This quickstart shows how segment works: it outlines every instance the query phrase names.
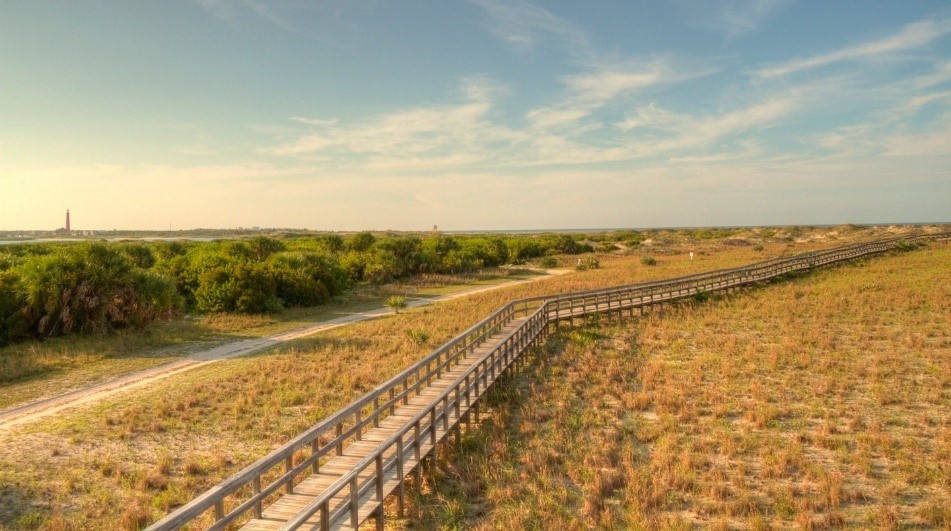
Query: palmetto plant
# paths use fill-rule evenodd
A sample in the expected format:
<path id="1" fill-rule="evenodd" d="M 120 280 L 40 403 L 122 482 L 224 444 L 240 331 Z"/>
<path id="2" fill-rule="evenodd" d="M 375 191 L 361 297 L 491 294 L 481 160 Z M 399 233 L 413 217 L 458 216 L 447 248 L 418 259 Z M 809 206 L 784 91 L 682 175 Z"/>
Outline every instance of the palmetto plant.
<path id="1" fill-rule="evenodd" d="M 399 295 L 393 295 L 386 299 L 385 304 L 390 308 L 396 313 L 401 313 L 399 312 L 407 307 L 407 300 L 405 296 Z"/>

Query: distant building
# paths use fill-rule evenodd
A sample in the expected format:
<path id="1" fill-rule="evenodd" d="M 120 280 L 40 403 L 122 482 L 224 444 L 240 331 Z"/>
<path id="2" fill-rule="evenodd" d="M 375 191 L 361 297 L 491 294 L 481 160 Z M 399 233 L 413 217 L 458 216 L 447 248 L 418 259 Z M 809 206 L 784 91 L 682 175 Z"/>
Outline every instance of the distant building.
<path id="1" fill-rule="evenodd" d="M 68 208 L 66 212 L 66 216 L 65 229 L 66 233 L 71 233 L 70 212 Z"/>

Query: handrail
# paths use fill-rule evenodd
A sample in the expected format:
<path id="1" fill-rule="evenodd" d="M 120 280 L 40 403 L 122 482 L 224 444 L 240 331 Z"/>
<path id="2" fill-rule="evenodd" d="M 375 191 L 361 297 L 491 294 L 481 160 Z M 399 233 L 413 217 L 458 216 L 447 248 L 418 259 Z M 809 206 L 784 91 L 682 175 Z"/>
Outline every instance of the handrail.
<path id="1" fill-rule="evenodd" d="M 365 407 L 394 389 L 398 388 L 415 376 L 414 385 L 433 375 L 435 370 L 428 371 L 421 378 L 420 370 L 428 366 L 455 347 L 460 346 L 463 350 L 477 343 L 476 339 L 483 339 L 492 330 L 497 330 L 511 319 L 521 301 L 513 301 L 494 312 L 448 342 L 437 348 L 428 355 L 315 425 L 258 461 L 246 467 L 153 525 L 149 529 L 173 529 L 197 517 L 213 507 L 220 514 L 219 523 L 226 524 L 241 514 L 232 512 L 224 516 L 221 502 L 224 497 L 255 481 L 265 472 L 286 462 L 299 450 L 317 441 L 319 437 L 344 424 Z M 288 468 L 287 472 L 267 487 L 282 486 L 292 481 L 304 469 Z M 327 444 L 321 447 L 324 454 L 354 434 L 341 432 L 334 437 L 337 444 Z M 375 409 L 374 413 L 387 409 L 393 404 L 391 399 Z M 277 489 L 265 488 L 263 492 L 255 493 L 255 497 L 262 498 Z M 358 421 L 364 425 L 372 420 L 372 415 Z M 405 389 L 396 398 L 406 398 Z M 238 508 L 245 508 L 243 503 Z"/>
<path id="2" fill-rule="evenodd" d="M 516 302 L 535 302 L 555 299 L 574 298 L 580 296 L 611 292 L 620 290 L 663 285 L 691 279 L 699 279 L 726 274 L 789 261 L 795 259 L 850 249 L 859 246 L 874 244 L 914 240 L 951 238 L 951 232 L 898 237 L 849 244 L 831 249 L 815 251 L 784 257 L 779 257 L 751 263 L 746 265 L 709 271 L 671 278 L 617 286 L 567 293 L 551 296 L 539 296 L 522 299 Z"/>
<path id="3" fill-rule="evenodd" d="M 412 391 L 418 395 L 421 389 L 458 361 L 478 344 L 495 334 L 520 314 L 529 318 L 470 367 L 423 410 L 431 413 L 439 400 L 458 389 L 459 382 L 473 372 L 512 338 L 535 326 L 546 328 L 551 321 L 576 317 L 576 302 L 581 304 L 581 315 L 644 305 L 686 297 L 698 292 L 751 283 L 792 271 L 883 252 L 896 246 L 902 241 L 951 238 L 950 232 L 878 240 L 761 261 L 743 266 L 700 273 L 674 278 L 551 296 L 520 299 L 508 303 L 407 368 L 270 453 L 217 485 L 148 528 L 152 530 L 178 528 L 212 508 L 216 514 L 216 522 L 211 528 L 221 528 L 251 509 L 259 516 L 262 501 L 282 487 L 292 493 L 295 479 L 311 466 L 318 470 L 320 460 L 333 450 L 340 453 L 346 440 L 360 437 L 364 428 L 373 424 L 401 401 L 406 404 Z M 251 483 L 253 494 L 228 513 L 224 513 L 224 498 Z M 285 464 L 285 472 L 263 489 L 259 482 L 264 473 L 281 464 Z M 312 455 L 293 467 L 293 454 L 310 444 Z M 365 459 L 379 459 L 385 449 L 390 448 L 393 435 Z M 588 301 L 607 294 L 608 309 L 601 308 L 597 302 L 589 310 Z M 353 479 L 353 470 L 364 470 L 358 466 L 333 485 L 342 489 L 350 485 L 344 478 Z M 321 445 L 320 437 L 335 431 L 334 439 Z M 413 424 L 408 422 L 397 433 L 405 433 Z M 611 295 L 617 295 L 617 306 L 611 307 Z M 570 315 L 562 316 L 561 311 L 566 303 Z M 372 404 L 372 408 L 364 418 L 363 410 Z M 331 488 L 324 493 L 334 492 L 327 499 L 339 493 Z M 677 288 L 664 292 L 656 291 L 665 288 Z M 622 304 L 621 297 L 627 295 L 627 302 Z"/>
<path id="4" fill-rule="evenodd" d="M 335 482 L 282 527 L 282 530 L 296 529 L 302 525 L 343 489 L 347 488 L 360 472 L 364 471 L 380 455 L 388 449 L 392 448 L 404 435 L 418 423 L 431 416 L 434 409 L 441 403 L 447 403 L 443 414 L 448 414 L 448 408 L 450 404 L 446 401 L 456 390 L 461 385 L 468 382 L 473 373 L 477 372 L 487 359 L 495 357 L 497 353 L 506 343 L 511 338 L 523 332 L 524 325 L 509 334 L 493 349 L 482 356 L 480 360 L 470 366 L 464 373 L 459 376 L 426 407 L 405 423 L 400 429 L 379 445 L 377 451 L 365 457 L 352 467 L 350 471 Z M 543 314 L 544 304 L 529 319 Z M 432 423 L 428 425 L 430 430 L 434 429 Z"/>

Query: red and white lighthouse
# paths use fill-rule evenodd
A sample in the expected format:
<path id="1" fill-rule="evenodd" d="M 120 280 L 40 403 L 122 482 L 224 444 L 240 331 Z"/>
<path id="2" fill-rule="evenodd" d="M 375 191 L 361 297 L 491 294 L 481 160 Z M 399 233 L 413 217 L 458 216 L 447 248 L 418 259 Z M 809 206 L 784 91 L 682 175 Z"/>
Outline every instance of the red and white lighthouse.
<path id="1" fill-rule="evenodd" d="M 70 213 L 68 209 L 67 208 L 66 217 L 65 229 L 67 233 L 70 233 L 71 229 L 70 220 Z"/>

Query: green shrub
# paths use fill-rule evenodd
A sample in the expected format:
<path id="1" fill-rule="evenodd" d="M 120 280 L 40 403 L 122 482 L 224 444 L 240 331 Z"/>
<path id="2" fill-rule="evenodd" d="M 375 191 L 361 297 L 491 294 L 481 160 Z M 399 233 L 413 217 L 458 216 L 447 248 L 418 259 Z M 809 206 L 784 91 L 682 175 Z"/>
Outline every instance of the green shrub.
<path id="1" fill-rule="evenodd" d="M 61 247 L 48 254 L 29 257 L 8 273 L 19 277 L 15 282 L 9 277 L 3 281 L 2 308 L 9 331 L 4 333 L 8 340 L 21 335 L 24 328 L 32 336 L 38 337 L 59 335 L 74 332 L 99 332 L 130 325 L 140 325 L 175 314 L 181 308 L 181 298 L 177 295 L 173 283 L 151 272 L 135 267 L 127 255 L 115 247 L 97 243 Z M 21 307 L 11 314 L 10 307 Z"/>
<path id="2" fill-rule="evenodd" d="M 155 265 L 156 259 L 151 248 L 148 245 L 140 243 L 126 243 L 121 246 L 122 251 L 128 258 L 134 266 L 144 269 L 149 269 Z"/>
<path id="3" fill-rule="evenodd" d="M 407 300 L 405 296 L 398 295 L 394 295 L 386 299 L 385 304 L 390 308 L 396 313 L 399 313 L 403 309 L 407 308 Z"/>
<path id="4" fill-rule="evenodd" d="M 358 252 L 364 252 L 370 249 L 370 247 L 376 242 L 376 238 L 371 232 L 360 232 L 353 236 L 346 244 L 348 249 Z"/>
<path id="5" fill-rule="evenodd" d="M 590 269 L 598 269 L 600 266 L 600 262 L 596 256 L 587 256 L 581 259 L 578 259 L 575 270 L 582 271 Z"/>
<path id="6" fill-rule="evenodd" d="M 227 312 L 254 313 L 272 313 L 280 310 L 283 306 L 283 302 L 277 295 L 277 285 L 272 270 L 263 264 L 241 263 L 232 268 L 216 268 L 205 271 L 200 278 L 200 284 L 195 293 L 198 311 L 210 313 Z"/>
<path id="7" fill-rule="evenodd" d="M 424 330 L 412 329 L 406 330 L 407 335 L 414 344 L 421 346 L 427 344 L 430 338 L 430 333 Z"/>
<path id="8" fill-rule="evenodd" d="M 653 266 L 657 265 L 657 261 L 654 257 L 648 256 L 643 256 L 640 261 L 642 265 L 647 266 Z"/>
<path id="9" fill-rule="evenodd" d="M 0 346 L 29 337 L 30 331 L 24 311 L 26 307 L 26 300 L 22 291 L 18 275 L 14 272 L 4 270 L 0 275 Z"/>
<path id="10" fill-rule="evenodd" d="M 893 250 L 897 252 L 906 252 L 915 250 L 920 247 L 918 243 L 905 240 L 900 240 L 894 245 Z"/>

